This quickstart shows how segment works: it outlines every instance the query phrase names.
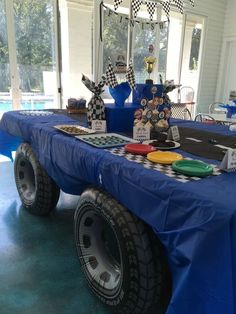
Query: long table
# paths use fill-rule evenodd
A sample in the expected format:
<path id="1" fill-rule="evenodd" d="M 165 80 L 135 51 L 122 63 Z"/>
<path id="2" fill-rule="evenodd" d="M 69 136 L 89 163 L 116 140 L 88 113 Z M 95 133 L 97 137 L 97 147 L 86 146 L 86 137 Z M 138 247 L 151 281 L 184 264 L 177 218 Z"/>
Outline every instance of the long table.
<path id="1" fill-rule="evenodd" d="M 45 117 L 29 117 L 21 115 L 17 112 L 9 112 L 4 114 L 0 123 L 1 129 L 30 143 L 41 164 L 63 191 L 73 194 L 80 194 L 88 185 L 94 185 L 105 190 L 132 212 L 151 226 L 166 248 L 173 279 L 173 291 L 167 314 L 236 314 L 236 195 L 235 191 L 236 183 L 236 173 L 226 173 L 197 180 L 181 182 L 161 172 L 146 168 L 141 164 L 113 154 L 108 150 L 94 148 L 74 138 L 59 132 L 52 126 L 65 123 L 78 124 L 73 119 L 56 114 Z M 200 123 L 175 120 L 174 124 L 184 127 L 206 130 L 228 136 L 236 136 L 236 132 L 231 132 L 224 126 L 199 124 Z M 218 161 L 198 157 L 178 149 L 186 157 L 203 160 L 218 165 Z"/>

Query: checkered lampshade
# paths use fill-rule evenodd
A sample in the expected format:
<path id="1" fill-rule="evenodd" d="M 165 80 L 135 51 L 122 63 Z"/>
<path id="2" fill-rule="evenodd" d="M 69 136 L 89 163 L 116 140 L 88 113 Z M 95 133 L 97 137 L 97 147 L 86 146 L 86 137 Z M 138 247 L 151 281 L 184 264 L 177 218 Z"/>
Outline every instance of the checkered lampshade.
<path id="1" fill-rule="evenodd" d="M 132 89 L 134 89 L 136 84 L 134 72 L 133 67 L 132 61 L 130 61 L 128 69 L 126 74 L 126 78 L 128 82 Z"/>

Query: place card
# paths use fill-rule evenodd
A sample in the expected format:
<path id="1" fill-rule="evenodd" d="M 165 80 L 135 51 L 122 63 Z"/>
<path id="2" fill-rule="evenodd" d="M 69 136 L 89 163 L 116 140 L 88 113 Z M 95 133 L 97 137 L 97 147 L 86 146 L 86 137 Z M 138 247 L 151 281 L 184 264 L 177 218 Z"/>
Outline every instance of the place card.
<path id="1" fill-rule="evenodd" d="M 229 148 L 226 153 L 220 165 L 220 169 L 225 171 L 228 172 L 232 172 L 236 171 L 236 149 L 233 149 Z"/>
<path id="2" fill-rule="evenodd" d="M 176 124 L 175 126 L 171 126 L 168 131 L 167 139 L 169 140 L 178 141 L 180 140 L 180 136 L 179 132 L 178 127 Z"/>
<path id="3" fill-rule="evenodd" d="M 150 140 L 150 128 L 145 126 L 134 126 L 133 129 L 133 138 L 136 140 L 141 141 Z"/>
<path id="4" fill-rule="evenodd" d="M 106 125 L 106 121 L 104 120 L 92 120 L 92 125 L 91 123 L 92 130 L 96 131 L 98 133 L 106 133 L 106 129 L 107 129 Z"/>

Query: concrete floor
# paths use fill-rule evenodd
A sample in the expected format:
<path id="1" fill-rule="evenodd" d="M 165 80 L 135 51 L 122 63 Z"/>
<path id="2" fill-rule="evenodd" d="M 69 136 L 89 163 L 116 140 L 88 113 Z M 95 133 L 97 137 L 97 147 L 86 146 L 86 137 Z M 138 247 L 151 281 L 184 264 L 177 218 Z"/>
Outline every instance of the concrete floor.
<path id="1" fill-rule="evenodd" d="M 61 195 L 57 209 L 48 217 L 41 218 L 30 214 L 22 208 L 15 185 L 13 173 L 13 163 L 0 155 L 0 314 L 91 314 L 111 314 L 93 295 L 90 291 L 80 269 L 76 254 L 73 237 L 73 216 L 78 198 L 64 194 Z M 160 312 L 153 310 L 147 314 L 160 314 Z"/>

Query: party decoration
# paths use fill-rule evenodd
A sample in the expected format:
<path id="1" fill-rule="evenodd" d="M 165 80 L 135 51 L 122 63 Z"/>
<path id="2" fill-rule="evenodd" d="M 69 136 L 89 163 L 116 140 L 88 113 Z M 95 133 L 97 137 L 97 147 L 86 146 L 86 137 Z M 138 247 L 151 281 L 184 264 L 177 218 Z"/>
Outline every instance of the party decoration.
<path id="1" fill-rule="evenodd" d="M 113 88 L 117 86 L 118 84 L 118 82 L 111 62 L 109 59 L 109 64 L 106 70 L 106 84 L 111 87 Z"/>
<path id="2" fill-rule="evenodd" d="M 103 88 L 105 84 L 106 80 L 107 79 L 103 76 L 101 80 L 98 85 L 97 85 L 87 77 L 84 75 L 82 75 L 82 81 L 87 88 L 94 94 L 88 104 L 87 116 L 88 122 L 88 126 L 91 127 L 92 121 L 93 120 L 105 120 L 105 112 L 104 103 L 100 95 L 103 91 Z"/>
<path id="3" fill-rule="evenodd" d="M 132 0 L 132 6 L 134 18 L 136 18 L 138 13 L 140 9 L 140 7 L 142 3 L 142 1 L 140 0 Z"/>
<path id="4" fill-rule="evenodd" d="M 109 87 L 110 96 L 111 95 L 115 101 L 115 105 L 119 107 L 123 107 L 126 99 L 128 98 L 131 92 L 131 89 L 128 82 L 123 82 L 113 87 L 115 88 Z"/>
<path id="5" fill-rule="evenodd" d="M 118 83 L 111 61 L 109 61 L 109 64 L 106 70 L 106 78 L 105 76 L 106 83 L 109 87 L 109 91 L 111 95 L 115 101 L 115 105 L 119 107 L 123 107 L 126 99 L 128 98 L 131 92 L 131 88 L 135 88 L 135 77 L 133 69 L 132 61 L 131 60 L 128 68 L 126 72 L 126 77 L 127 81 L 119 84 Z"/>
<path id="6" fill-rule="evenodd" d="M 148 10 L 150 11 L 152 15 L 152 20 L 150 17 L 150 21 L 145 22 L 147 21 L 137 19 L 137 16 L 143 1 L 139 0 L 132 0 L 133 16 L 133 18 L 130 18 L 121 14 L 116 11 L 119 5 L 117 1 L 116 5 L 116 9 L 114 11 L 107 6 L 102 2 L 101 1 L 100 8 L 100 40 L 102 43 L 103 39 L 103 10 L 104 8 L 104 13 L 106 13 L 108 17 L 114 17 L 114 15 L 118 17 L 119 17 L 119 22 L 120 24 L 124 20 L 128 21 L 130 27 L 134 27 L 136 23 L 137 24 L 141 25 L 142 29 L 144 29 L 147 27 L 151 30 L 155 32 L 156 30 L 156 26 L 159 26 L 160 29 L 163 29 L 166 24 L 168 25 L 169 21 L 169 16 L 168 16 L 166 21 L 152 21 L 156 6 L 150 5 Z M 172 0 L 167 0 L 170 1 Z M 164 10 L 166 13 L 165 9 Z"/>
<path id="7" fill-rule="evenodd" d="M 132 59 L 129 64 L 129 66 L 126 74 L 126 78 L 128 82 L 132 89 L 134 89 L 136 84 L 134 72 L 133 68 Z"/>
<path id="8" fill-rule="evenodd" d="M 169 20 L 169 16 L 170 8 L 171 6 L 175 7 L 179 10 L 182 15 L 184 6 L 189 4 L 194 7 L 194 0 L 163 0 L 155 0 L 151 1 L 139 0 L 132 0 L 131 4 L 132 6 L 132 10 L 134 13 L 134 18 L 136 18 L 142 4 L 146 5 L 147 10 L 149 14 L 150 20 L 152 22 L 153 18 L 156 8 L 160 7 L 161 5 L 163 9 L 166 14 L 166 15 Z M 114 9 L 117 10 L 119 6 L 122 2 L 124 0 L 114 0 Z"/>
<path id="9" fill-rule="evenodd" d="M 153 80 L 150 79 L 150 74 L 153 72 L 155 63 L 156 62 L 156 58 L 152 56 L 148 56 L 150 57 L 145 57 L 144 59 L 146 67 L 146 69 L 149 75 L 149 79 L 147 80 L 146 81 L 147 84 L 153 84 Z"/>
<path id="10" fill-rule="evenodd" d="M 140 101 L 144 109 L 137 109 L 134 115 L 135 118 L 134 123 L 135 126 L 142 126 L 149 127 L 151 131 L 151 139 L 154 135 L 154 133 L 163 131 L 169 129 L 169 119 L 171 115 L 171 109 L 170 104 L 164 102 L 162 95 L 158 91 L 159 85 L 147 85 L 144 87 L 149 89 L 149 93 L 143 93 L 143 97 L 145 95 L 147 96 Z M 161 86 L 159 90 L 162 90 Z M 152 97 L 149 96 L 152 95 Z"/>

